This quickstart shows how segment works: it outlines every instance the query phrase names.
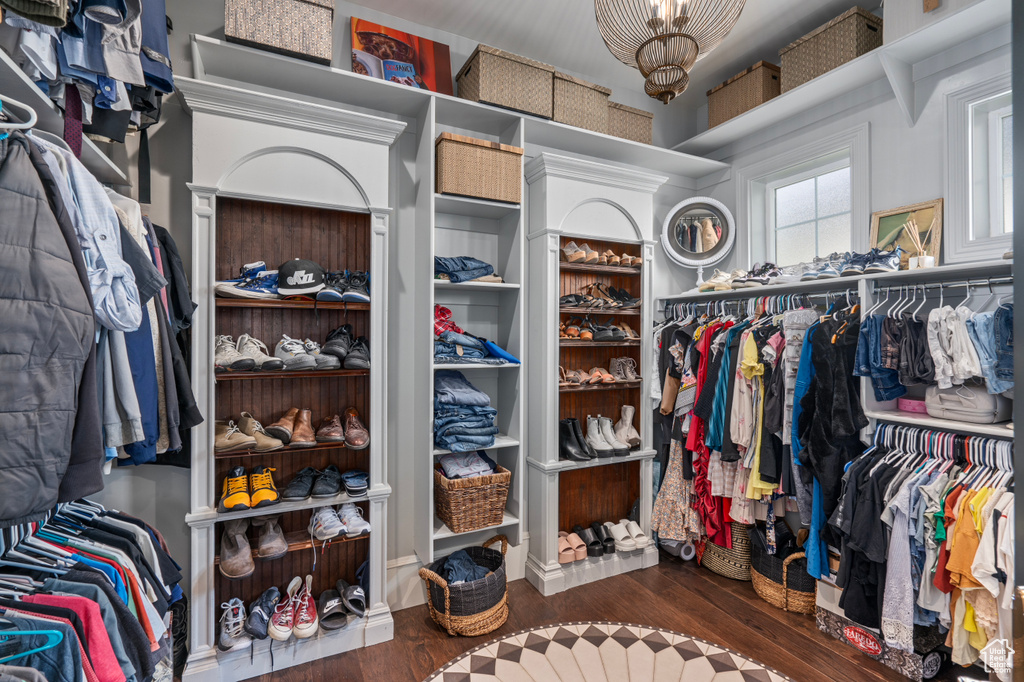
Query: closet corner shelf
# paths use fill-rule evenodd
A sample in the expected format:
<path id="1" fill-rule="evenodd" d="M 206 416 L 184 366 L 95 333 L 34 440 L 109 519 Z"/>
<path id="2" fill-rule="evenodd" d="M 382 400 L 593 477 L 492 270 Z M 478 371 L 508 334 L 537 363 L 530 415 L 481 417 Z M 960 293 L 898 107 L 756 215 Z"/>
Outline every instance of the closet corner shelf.
<path id="1" fill-rule="evenodd" d="M 559 386 L 559 393 L 566 393 L 620 390 L 628 390 L 642 387 L 642 380 L 634 381 L 620 381 L 613 383 L 583 384 L 571 384 L 568 386 Z"/>
<path id="2" fill-rule="evenodd" d="M 436 541 L 478 533 L 482 533 L 508 527 L 518 524 L 519 519 L 505 510 L 503 517 L 502 522 L 498 524 L 460 533 L 453 532 L 448 526 L 444 524 L 435 515 L 434 522 L 434 527 L 433 540 Z"/>
<path id="3" fill-rule="evenodd" d="M 370 310 L 370 303 L 352 302 L 334 302 L 306 300 L 266 299 L 242 299 L 217 297 L 214 304 L 218 308 L 252 308 L 285 309 L 303 309 L 365 311 Z"/>
<path id="4" fill-rule="evenodd" d="M 640 340 L 636 339 L 624 341 L 592 341 L 573 339 L 560 339 L 560 346 L 564 348 L 569 347 L 631 347 L 640 345 Z"/>
<path id="5" fill-rule="evenodd" d="M 633 308 L 597 308 L 575 307 L 559 307 L 559 314 L 588 315 L 593 315 L 597 316 L 606 315 L 631 316 L 639 316 L 641 312 L 639 307 Z"/>
<path id="6" fill-rule="evenodd" d="M 600 458 L 594 458 L 588 461 L 581 462 L 565 460 L 560 460 L 554 465 L 548 470 L 560 472 L 611 465 L 619 463 L 638 461 L 651 458 L 655 456 L 657 451 L 653 449 L 648 449 L 644 450 L 631 451 L 629 455 Z"/>
<path id="7" fill-rule="evenodd" d="M 480 219 L 499 220 L 521 211 L 521 204 L 515 203 L 508 203 L 465 196 L 434 193 L 434 212 Z"/>
<path id="8" fill-rule="evenodd" d="M 286 446 L 281 449 L 263 452 L 258 452 L 254 450 L 245 450 L 222 452 L 215 452 L 215 458 L 217 460 L 256 457 L 264 457 L 287 453 L 298 455 L 310 452 L 315 452 L 328 450 L 347 449 L 344 442 L 322 442 L 309 447 L 294 447 Z M 368 453 L 369 449 L 354 450 L 355 453 Z"/>
<path id="9" fill-rule="evenodd" d="M 215 379 L 218 383 L 225 381 L 252 380 L 285 379 L 347 377 L 367 377 L 371 374 L 369 369 L 343 369 L 339 370 L 278 371 L 246 371 L 224 372 L 215 373 Z"/>
<path id="10" fill-rule="evenodd" d="M 284 534 L 288 545 L 287 553 L 310 549 L 314 546 L 307 531 L 296 531 Z M 338 544 L 370 539 L 368 534 L 352 538 L 342 536 L 333 539 L 325 543 L 329 546 L 333 546 Z M 258 552 L 258 545 L 252 547 L 252 557 L 259 561 Z M 221 555 L 217 554 L 214 559 L 214 566 L 219 565 Z"/>
<path id="11" fill-rule="evenodd" d="M 288 512 L 309 510 L 329 506 L 335 506 L 350 502 L 361 502 L 370 499 L 365 495 L 354 497 L 343 493 L 333 497 L 302 500 L 291 502 L 281 502 L 275 505 L 230 512 L 220 513 L 214 508 L 213 517 L 216 522 L 222 522 L 231 520 L 281 514 Z M 192 521 L 205 520 L 206 514 L 196 514 Z"/>
<path id="12" fill-rule="evenodd" d="M 447 290 L 486 291 L 514 291 L 520 289 L 520 284 L 516 283 L 509 283 L 505 282 L 501 283 L 479 282 L 471 281 L 459 283 L 453 283 L 446 280 L 434 279 L 434 289 Z"/>
<path id="13" fill-rule="evenodd" d="M 562 271 L 627 276 L 639 276 L 642 272 L 642 268 L 580 263 L 571 263 L 562 261 L 559 266 Z"/>
<path id="14" fill-rule="evenodd" d="M 453 363 L 449 364 L 443 363 L 436 363 L 432 365 L 434 370 L 443 370 L 448 369 L 461 371 L 485 369 L 497 369 L 520 368 L 522 364 L 508 363 L 499 365 L 475 363 Z"/>
<path id="15" fill-rule="evenodd" d="M 493 445 L 489 447 L 479 449 L 487 450 L 507 448 L 518 446 L 521 442 L 517 439 L 512 438 L 505 434 L 500 434 L 500 433 L 495 436 L 495 441 Z M 446 449 L 438 448 L 434 448 L 432 452 L 434 456 L 440 456 L 449 454 L 453 451 Z"/>
<path id="16" fill-rule="evenodd" d="M 1014 435 L 1014 428 L 1007 428 L 1007 423 L 991 424 L 979 424 L 935 418 L 929 416 L 899 411 L 869 410 L 864 412 L 868 418 L 887 422 L 927 428 L 931 428 L 960 433 L 976 434 L 1007 439 L 1012 439 Z"/>

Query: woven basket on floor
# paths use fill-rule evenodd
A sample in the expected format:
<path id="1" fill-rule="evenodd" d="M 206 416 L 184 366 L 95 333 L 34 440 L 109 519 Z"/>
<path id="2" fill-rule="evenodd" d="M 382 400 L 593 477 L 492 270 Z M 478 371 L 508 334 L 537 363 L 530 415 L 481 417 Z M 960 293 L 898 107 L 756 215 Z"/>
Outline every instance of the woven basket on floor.
<path id="1" fill-rule="evenodd" d="M 652 144 L 652 130 L 654 114 L 640 109 L 609 101 L 608 120 L 608 134 L 621 138 L 647 144 Z"/>
<path id="2" fill-rule="evenodd" d="M 715 573 L 734 580 L 751 581 L 751 546 L 748 534 L 749 525 L 730 522 L 732 542 L 732 548 L 726 548 L 707 541 L 701 560 L 701 565 Z"/>
<path id="3" fill-rule="evenodd" d="M 612 90 L 569 75 L 555 71 L 553 90 L 553 115 L 556 122 L 607 134 L 609 129 L 609 100 Z"/>
<path id="4" fill-rule="evenodd" d="M 511 480 L 511 472 L 499 465 L 495 474 L 463 479 L 449 479 L 444 476 L 439 465 L 435 470 L 435 513 L 453 533 L 462 533 L 497 525 L 502 522 Z"/>
<path id="5" fill-rule="evenodd" d="M 523 178 L 522 165 L 523 149 L 517 147 L 445 132 L 436 139 L 436 192 L 520 204 Z"/>
<path id="6" fill-rule="evenodd" d="M 779 67 L 766 61 L 761 61 L 707 92 L 708 102 L 708 127 L 714 127 L 759 105 L 780 94 L 780 78 Z"/>
<path id="7" fill-rule="evenodd" d="M 805 552 L 795 552 L 781 561 L 777 556 L 763 554 L 755 551 L 752 557 L 751 578 L 754 590 L 763 600 L 775 607 L 791 612 L 809 614 L 815 613 L 816 581 L 807 573 Z"/>
<path id="8" fill-rule="evenodd" d="M 528 58 L 480 44 L 456 76 L 459 97 L 535 115 L 548 119 L 552 118 L 554 67 Z"/>
<path id="9" fill-rule="evenodd" d="M 781 92 L 786 92 L 881 46 L 883 38 L 883 20 L 860 7 L 855 7 L 780 50 L 781 70 Z"/>
<path id="10" fill-rule="evenodd" d="M 456 585 L 450 585 L 438 574 L 448 557 L 436 560 L 427 567 L 421 568 L 419 574 L 426 584 L 428 606 L 431 618 L 451 635 L 477 636 L 489 633 L 503 625 L 508 616 L 507 579 L 504 556 L 507 551 L 508 541 L 505 535 L 497 535 L 484 543 L 482 547 L 470 547 L 465 550 L 475 563 L 491 570 L 485 577 Z M 501 551 L 490 548 L 493 543 L 501 541 Z"/>

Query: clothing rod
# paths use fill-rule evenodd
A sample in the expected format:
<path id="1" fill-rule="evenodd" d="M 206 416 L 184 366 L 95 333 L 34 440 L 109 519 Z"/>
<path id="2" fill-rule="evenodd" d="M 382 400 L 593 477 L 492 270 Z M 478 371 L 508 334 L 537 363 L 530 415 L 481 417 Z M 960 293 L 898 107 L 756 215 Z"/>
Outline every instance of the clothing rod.
<path id="1" fill-rule="evenodd" d="M 882 286 L 877 282 L 873 283 L 875 292 L 883 292 L 903 290 L 923 289 L 928 290 L 949 288 L 972 287 L 980 287 L 994 285 L 1000 285 L 1011 284 L 1015 281 L 1013 277 L 999 277 L 957 281 L 953 282 L 943 282 L 920 284 L 913 284 Z"/>

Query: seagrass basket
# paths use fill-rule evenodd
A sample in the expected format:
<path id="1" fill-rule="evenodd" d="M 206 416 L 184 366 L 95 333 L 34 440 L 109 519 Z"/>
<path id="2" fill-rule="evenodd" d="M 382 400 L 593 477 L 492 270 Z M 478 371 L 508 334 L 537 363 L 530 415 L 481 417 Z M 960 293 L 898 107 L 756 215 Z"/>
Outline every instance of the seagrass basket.
<path id="1" fill-rule="evenodd" d="M 434 498 L 436 515 L 453 533 L 463 533 L 501 524 L 503 520 L 504 512 L 510 485 L 511 472 L 503 467 L 497 466 L 497 473 L 473 478 L 457 479 L 447 479 L 438 465 L 434 472 L 435 482 Z"/>
<path id="2" fill-rule="evenodd" d="M 465 550 L 476 564 L 489 569 L 489 573 L 483 578 L 450 586 L 440 573 L 447 557 L 435 560 L 428 566 L 420 569 L 419 574 L 426 584 L 429 613 L 434 621 L 451 635 L 476 636 L 489 633 L 504 624 L 508 617 L 507 577 L 504 558 L 508 545 L 507 536 L 497 535 L 478 547 L 470 547 Z M 491 549 L 492 544 L 501 541 L 501 551 Z"/>
<path id="3" fill-rule="evenodd" d="M 766 61 L 761 61 L 707 92 L 708 102 L 708 127 L 713 127 L 745 112 L 779 95 L 781 84 L 779 67 Z"/>
<path id="4" fill-rule="evenodd" d="M 730 522 L 730 529 L 732 540 L 732 548 L 727 548 L 708 542 L 705 546 L 700 562 L 702 566 L 721 576 L 736 580 L 745 581 L 751 581 L 751 543 L 748 535 L 749 525 Z"/>
<path id="5" fill-rule="evenodd" d="M 612 90 L 569 75 L 555 71 L 553 90 L 553 115 L 555 121 L 601 133 L 609 133 L 609 100 Z"/>
<path id="6" fill-rule="evenodd" d="M 608 134 L 621 138 L 647 144 L 652 144 L 652 130 L 654 114 L 649 112 L 613 102 L 609 102 L 608 117 Z"/>
<path id="7" fill-rule="evenodd" d="M 227 40 L 323 64 L 330 65 L 332 54 L 334 0 L 225 0 L 225 36 Z"/>
<path id="8" fill-rule="evenodd" d="M 795 41 L 780 51 L 781 69 L 781 92 L 786 92 L 881 46 L 883 38 L 883 19 L 859 7 L 855 7 Z"/>
<path id="9" fill-rule="evenodd" d="M 456 76 L 459 97 L 535 115 L 548 119 L 552 118 L 554 67 L 528 58 L 481 44 L 476 49 Z"/>
<path id="10" fill-rule="evenodd" d="M 445 132 L 440 135 L 436 142 L 436 192 L 520 204 L 522 188 L 522 148 Z"/>

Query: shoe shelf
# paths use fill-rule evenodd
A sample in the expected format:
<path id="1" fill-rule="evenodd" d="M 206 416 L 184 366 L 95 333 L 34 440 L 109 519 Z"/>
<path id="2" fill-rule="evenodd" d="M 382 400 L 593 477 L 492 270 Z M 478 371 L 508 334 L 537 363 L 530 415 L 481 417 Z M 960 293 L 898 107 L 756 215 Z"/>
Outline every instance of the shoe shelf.
<path id="1" fill-rule="evenodd" d="M 313 549 L 314 547 L 314 542 L 307 531 L 292 531 L 285 534 L 285 539 L 288 544 L 288 553 Z M 341 536 L 328 540 L 325 549 L 342 543 L 369 540 L 369 533 L 352 538 Z M 257 561 L 275 561 L 281 558 L 261 560 L 258 554 L 258 541 L 252 544 L 252 557 Z M 315 541 L 316 549 L 320 550 L 323 545 L 323 541 Z M 214 565 L 219 565 L 220 561 L 220 555 L 215 555 Z"/>
<path id="2" fill-rule="evenodd" d="M 520 441 L 505 434 L 500 434 L 500 433 L 495 436 L 495 441 L 493 445 L 489 447 L 480 449 L 489 450 L 516 447 L 520 446 Z M 432 452 L 434 456 L 442 456 L 450 453 L 453 451 L 447 449 L 437 448 L 435 447 Z"/>
<path id="3" fill-rule="evenodd" d="M 639 307 L 633 308 L 600 308 L 594 307 L 590 308 L 584 307 L 559 307 L 559 314 L 588 315 L 600 316 L 605 315 L 630 316 L 640 316 L 641 312 Z"/>
<path id="4" fill-rule="evenodd" d="M 642 268 L 594 264 L 561 262 L 560 269 L 564 272 L 569 272 L 599 274 L 626 276 L 638 276 L 642 274 Z"/>
<path id="5" fill-rule="evenodd" d="M 306 453 L 339 449 L 347 449 L 346 445 L 342 442 L 319 442 L 314 445 L 306 447 L 295 447 L 286 445 L 285 447 L 275 450 L 258 452 L 254 450 L 247 450 L 216 452 L 214 457 L 219 460 L 226 459 L 257 457 L 265 458 L 269 456 L 285 453 L 293 453 L 297 455 Z M 366 452 L 364 451 L 351 451 L 354 452 Z"/>
<path id="6" fill-rule="evenodd" d="M 594 341 L 575 339 L 560 339 L 560 346 L 564 348 L 579 347 L 602 347 L 606 348 L 623 347 L 636 347 L 640 345 L 640 340 L 636 339 L 621 341 Z"/>
<path id="7" fill-rule="evenodd" d="M 459 533 L 453 532 L 450 528 L 435 517 L 433 539 L 438 541 L 461 536 L 465 536 L 477 533 L 484 533 L 513 525 L 518 523 L 520 519 L 506 511 L 501 522 L 497 524 Z"/>
<path id="8" fill-rule="evenodd" d="M 368 501 L 367 495 L 354 497 L 342 492 L 341 494 L 327 498 L 312 498 L 294 501 L 282 501 L 278 503 L 258 508 L 251 508 L 237 511 L 225 512 L 213 511 L 213 517 L 216 522 L 281 514 L 289 512 L 306 510 L 329 506 L 335 506 L 350 502 Z M 198 515 L 193 515 L 189 518 L 194 518 Z"/>
<path id="9" fill-rule="evenodd" d="M 273 299 L 242 299 L 217 297 L 215 301 L 216 308 L 257 308 L 280 309 L 308 309 L 331 310 L 368 311 L 372 308 L 370 303 L 358 302 L 299 300 Z"/>
<path id="10" fill-rule="evenodd" d="M 338 370 L 278 371 L 273 370 L 265 371 L 235 371 L 219 372 L 214 375 L 217 382 L 228 381 L 309 378 L 350 377 L 368 377 L 371 371 L 367 369 L 343 369 Z"/>
<path id="11" fill-rule="evenodd" d="M 522 204 L 495 201 L 457 195 L 434 193 L 435 212 L 444 214 L 489 220 L 500 220 L 519 212 Z"/>
<path id="12" fill-rule="evenodd" d="M 598 458 L 594 458 L 588 461 L 581 462 L 566 460 L 562 460 L 547 469 L 554 471 L 563 472 L 580 469 L 586 469 L 611 465 L 627 462 L 640 461 L 653 458 L 657 451 L 653 449 L 647 449 L 645 450 L 631 450 L 629 455 Z"/>
<path id="13" fill-rule="evenodd" d="M 618 381 L 611 383 L 585 384 L 572 384 L 568 386 L 559 386 L 559 393 L 583 393 L 597 391 L 630 390 L 640 388 L 642 384 L 642 379 L 635 381 Z"/>

